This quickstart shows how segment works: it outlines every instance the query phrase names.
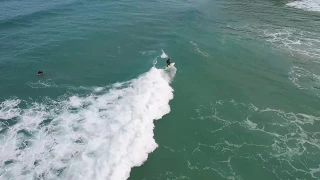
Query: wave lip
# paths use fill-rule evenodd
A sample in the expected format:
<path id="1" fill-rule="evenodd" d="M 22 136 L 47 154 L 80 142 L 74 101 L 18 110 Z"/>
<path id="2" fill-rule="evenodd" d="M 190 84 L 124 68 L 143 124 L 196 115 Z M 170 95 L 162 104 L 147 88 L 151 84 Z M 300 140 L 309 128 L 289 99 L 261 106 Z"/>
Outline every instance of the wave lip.
<path id="1" fill-rule="evenodd" d="M 288 3 L 287 2 L 287 6 L 288 6 L 301 9 L 309 11 L 315 11 L 320 12 L 320 2 L 317 0 L 298 0 L 300 1 L 295 1 Z"/>
<path id="2" fill-rule="evenodd" d="M 10 126 L 1 125 L 0 154 L 0 179 L 70 179 L 123 180 L 128 178 L 132 167 L 142 165 L 147 158 L 149 153 L 156 149 L 157 145 L 153 137 L 154 121 L 170 112 L 169 100 L 173 99 L 173 90 L 169 85 L 176 72 L 175 68 L 169 71 L 153 68 L 146 73 L 128 82 L 118 83 L 102 95 L 91 94 L 86 97 L 74 96 L 58 101 L 46 99 L 44 103 L 35 102 L 24 107 L 20 105 L 21 100 L 7 100 L 1 104 L 0 117 L 6 117 L 7 121 L 14 120 L 19 122 Z"/>

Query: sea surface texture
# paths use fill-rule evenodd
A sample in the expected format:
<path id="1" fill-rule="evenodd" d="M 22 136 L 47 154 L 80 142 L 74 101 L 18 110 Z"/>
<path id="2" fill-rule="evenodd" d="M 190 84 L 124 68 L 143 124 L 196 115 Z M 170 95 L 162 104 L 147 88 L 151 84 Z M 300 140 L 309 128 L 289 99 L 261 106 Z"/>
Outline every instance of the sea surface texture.
<path id="1" fill-rule="evenodd" d="M 320 179 L 320 0 L 141 0 L 137 1 L 121 0 L 24 0 L 0 0 L 0 180 L 226 180 L 305 180 Z M 174 67 L 164 69 L 168 57 L 175 63 Z M 36 76 L 40 69 L 45 75 Z"/>

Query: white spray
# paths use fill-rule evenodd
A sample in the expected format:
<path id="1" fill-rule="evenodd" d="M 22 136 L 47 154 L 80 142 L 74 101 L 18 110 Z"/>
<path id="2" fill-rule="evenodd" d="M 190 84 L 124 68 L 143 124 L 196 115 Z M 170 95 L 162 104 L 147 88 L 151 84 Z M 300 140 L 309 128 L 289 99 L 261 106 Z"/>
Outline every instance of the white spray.
<path id="1" fill-rule="evenodd" d="M 154 126 L 153 121 L 159 119 L 170 111 L 169 101 L 173 98 L 173 90 L 169 84 L 176 71 L 175 67 L 168 71 L 154 68 L 137 78 L 127 82 L 117 83 L 103 95 L 89 95 L 85 97 L 72 96 L 62 101 L 56 101 L 50 100 L 45 103 L 34 103 L 23 109 L 19 107 L 20 100 L 6 100 L 0 104 L 0 117 L 9 122 L 17 120 L 18 124 L 10 125 L 3 123 L 0 126 L 1 135 L 0 140 L 0 179 L 13 179 L 17 180 L 36 179 L 100 180 L 124 180 L 128 178 L 132 167 L 141 165 L 147 158 L 149 153 L 155 150 L 157 145 L 153 137 Z"/>

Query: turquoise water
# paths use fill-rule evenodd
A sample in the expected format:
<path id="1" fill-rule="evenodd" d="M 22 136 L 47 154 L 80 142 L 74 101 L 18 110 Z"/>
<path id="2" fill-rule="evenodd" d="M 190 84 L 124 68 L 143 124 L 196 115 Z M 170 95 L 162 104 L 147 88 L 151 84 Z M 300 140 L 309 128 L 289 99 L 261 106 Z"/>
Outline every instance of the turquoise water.
<path id="1" fill-rule="evenodd" d="M 284 0 L 225 1 L 219 0 L 112 1 L 58 0 L 47 2 L 35 0 L 27 1 L 1 0 L 0 8 L 0 179 L 103 179 L 114 180 L 129 179 L 133 180 L 168 179 L 253 179 L 320 179 L 320 143 L 319 139 L 320 117 L 319 105 L 320 87 L 320 6 L 317 0 L 288 1 Z M 174 68 L 164 70 L 165 60 L 161 55 L 167 55 L 176 63 Z M 43 77 L 35 75 L 40 69 L 44 71 Z"/>

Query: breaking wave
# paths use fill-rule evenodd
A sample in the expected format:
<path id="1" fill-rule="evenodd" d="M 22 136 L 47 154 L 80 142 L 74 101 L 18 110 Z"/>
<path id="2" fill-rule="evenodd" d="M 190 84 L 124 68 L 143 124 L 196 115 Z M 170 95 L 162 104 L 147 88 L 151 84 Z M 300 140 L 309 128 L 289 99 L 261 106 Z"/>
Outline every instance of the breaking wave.
<path id="1" fill-rule="evenodd" d="M 93 92 L 84 96 L 76 96 L 64 97 L 60 100 L 46 99 L 41 102 L 30 102 L 30 100 L 10 99 L 3 101 L 0 106 L 0 179 L 75 179 L 120 180 L 128 178 L 132 167 L 142 165 L 150 153 L 158 147 L 153 137 L 154 121 L 161 118 L 170 111 L 169 101 L 173 98 L 173 90 L 169 85 L 176 72 L 175 67 L 168 71 L 154 68 L 133 80 L 115 84 L 108 89 L 99 88 L 103 93 L 98 95 Z"/>

